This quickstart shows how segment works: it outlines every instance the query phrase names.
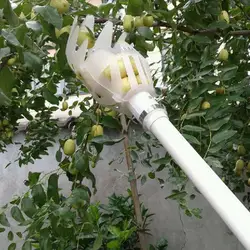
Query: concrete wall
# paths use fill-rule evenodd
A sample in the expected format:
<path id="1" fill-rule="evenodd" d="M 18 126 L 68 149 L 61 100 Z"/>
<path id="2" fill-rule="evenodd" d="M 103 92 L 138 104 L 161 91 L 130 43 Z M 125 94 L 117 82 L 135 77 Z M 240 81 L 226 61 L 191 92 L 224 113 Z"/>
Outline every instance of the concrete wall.
<path id="1" fill-rule="evenodd" d="M 183 214 L 179 209 L 176 202 L 164 199 L 171 191 L 174 187 L 168 182 L 162 190 L 159 184 L 156 180 L 149 180 L 141 187 L 139 183 L 139 191 L 142 195 L 142 200 L 152 213 L 155 213 L 154 219 L 150 227 L 153 236 L 148 238 L 148 242 L 153 243 L 162 237 L 166 237 L 169 242 L 169 250 L 242 250 L 244 249 L 226 226 L 221 220 L 208 203 L 201 195 L 197 194 L 196 199 L 189 205 L 203 209 L 202 215 L 203 219 L 190 218 Z M 57 168 L 57 163 L 55 159 L 55 154 L 58 148 L 58 146 L 49 149 L 49 155 L 32 165 L 20 168 L 14 163 L 6 169 L 3 167 L 11 161 L 14 161 L 18 154 L 19 145 L 10 145 L 6 154 L 0 154 L 0 205 L 4 205 L 7 202 L 16 194 L 21 194 L 26 190 L 23 182 L 26 178 L 29 171 L 42 171 L 45 173 Z M 112 159 L 118 157 L 123 150 L 123 145 L 121 143 L 114 146 L 105 147 L 102 155 L 102 159 L 93 171 L 96 176 L 98 191 L 94 199 L 103 202 L 107 202 L 107 197 L 114 192 L 119 193 L 125 193 L 128 186 L 128 183 L 125 177 L 113 169 L 117 169 L 126 174 L 126 169 L 125 160 L 121 157 L 120 162 L 114 162 L 110 167 L 109 163 Z M 66 195 L 69 191 L 69 183 L 65 177 L 60 178 L 60 186 Z M 0 233 L 0 250 L 7 250 L 8 243 L 6 235 Z M 146 173 L 148 169 L 141 166 L 136 166 L 137 174 L 142 173 Z M 23 134 L 20 133 L 15 138 L 15 142 L 23 142 Z M 167 179 L 167 171 L 160 173 L 161 178 Z M 69 131 L 64 131 L 59 135 L 63 136 Z M 140 135 L 140 130 L 133 134 Z M 163 148 L 158 152 L 164 153 Z M 189 189 L 193 191 L 191 183 Z"/>

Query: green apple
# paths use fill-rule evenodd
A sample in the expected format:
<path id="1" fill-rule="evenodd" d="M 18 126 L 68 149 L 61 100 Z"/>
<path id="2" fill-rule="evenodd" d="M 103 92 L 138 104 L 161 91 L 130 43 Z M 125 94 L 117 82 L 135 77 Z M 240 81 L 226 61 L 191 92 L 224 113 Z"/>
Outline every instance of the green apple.
<path id="1" fill-rule="evenodd" d="M 104 111 L 106 114 L 107 115 L 113 117 L 115 117 L 117 113 L 113 110 L 107 107 L 104 109 Z"/>
<path id="2" fill-rule="evenodd" d="M 205 110 L 210 108 L 211 106 L 209 102 L 208 101 L 204 101 L 201 106 L 201 109 Z"/>
<path id="3" fill-rule="evenodd" d="M 103 134 L 103 127 L 100 125 L 93 125 L 91 129 L 91 134 L 93 137 L 102 136 Z"/>
<path id="4" fill-rule="evenodd" d="M 13 58 L 8 59 L 7 64 L 8 66 L 12 66 L 16 61 L 16 57 L 11 57 Z"/>
<path id="5" fill-rule="evenodd" d="M 226 21 L 228 24 L 230 21 L 229 16 L 227 11 L 223 10 L 222 10 L 219 16 L 219 20 L 224 21 Z"/>
<path id="6" fill-rule="evenodd" d="M 144 26 L 148 27 L 152 27 L 154 22 L 154 20 L 153 16 L 147 15 L 149 16 L 144 16 L 143 18 L 143 22 Z"/>
<path id="7" fill-rule="evenodd" d="M 133 16 L 129 15 L 125 15 L 125 16 L 123 20 L 123 27 L 125 32 L 131 32 L 133 28 L 133 23 L 134 21 Z"/>
<path id="8" fill-rule="evenodd" d="M 127 93 L 131 88 L 131 86 L 129 82 L 128 77 L 126 77 L 122 79 L 122 91 L 123 93 Z"/>
<path id="9" fill-rule="evenodd" d="M 136 16 L 134 21 L 135 27 L 140 27 L 144 26 L 143 19 L 142 17 L 138 16 Z"/>
<path id="10" fill-rule="evenodd" d="M 65 155 L 71 156 L 73 155 L 75 151 L 75 146 L 76 148 L 75 143 L 75 141 L 71 139 L 68 139 L 64 144 L 63 150 Z"/>
<path id="11" fill-rule="evenodd" d="M 240 160 L 237 160 L 235 165 L 235 169 L 238 173 L 238 171 L 242 171 L 245 165 L 245 163 L 242 159 L 238 159 Z"/>
<path id="12" fill-rule="evenodd" d="M 62 111 L 64 111 L 68 109 L 68 105 L 67 101 L 64 101 L 62 104 Z"/>
<path id="13" fill-rule="evenodd" d="M 227 61 L 229 56 L 229 54 L 227 50 L 228 49 L 222 49 L 219 53 L 218 59 L 221 61 Z"/>
<path id="14" fill-rule="evenodd" d="M 50 2 L 50 6 L 56 8 L 58 12 L 58 13 L 62 14 L 68 12 L 70 7 L 70 5 L 68 1 L 66 0 L 51 0 Z"/>
<path id="15" fill-rule="evenodd" d="M 93 47 L 95 43 L 94 39 L 93 38 L 89 33 L 90 32 L 84 31 L 80 31 L 78 35 L 78 37 L 77 42 L 78 46 L 82 46 L 81 45 L 87 38 L 88 40 L 88 44 L 87 48 L 89 49 Z"/>

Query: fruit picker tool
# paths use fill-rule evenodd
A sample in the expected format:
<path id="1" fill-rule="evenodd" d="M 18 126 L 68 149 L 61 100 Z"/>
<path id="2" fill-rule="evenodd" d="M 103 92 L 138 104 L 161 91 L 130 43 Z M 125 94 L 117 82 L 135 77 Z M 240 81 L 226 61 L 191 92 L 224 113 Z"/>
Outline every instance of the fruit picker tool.
<path id="1" fill-rule="evenodd" d="M 89 39 L 86 39 L 77 49 L 77 40 L 80 29 L 89 32 L 94 30 L 94 17 L 89 14 L 79 26 L 75 17 L 70 33 L 66 49 L 66 54 L 69 65 L 76 74 L 82 81 L 97 102 L 103 105 L 125 114 L 129 117 L 133 116 L 142 124 L 144 129 L 152 132 L 159 141 L 198 189 L 204 196 L 244 246 L 250 250 L 250 239 L 249 235 L 250 213 L 203 159 L 193 148 L 173 125 L 169 119 L 166 111 L 155 99 L 155 94 L 149 66 L 145 58 L 130 45 L 125 42 L 126 33 L 122 34 L 118 41 L 112 46 L 113 23 L 108 21 L 99 35 L 93 47 L 89 49 Z"/>

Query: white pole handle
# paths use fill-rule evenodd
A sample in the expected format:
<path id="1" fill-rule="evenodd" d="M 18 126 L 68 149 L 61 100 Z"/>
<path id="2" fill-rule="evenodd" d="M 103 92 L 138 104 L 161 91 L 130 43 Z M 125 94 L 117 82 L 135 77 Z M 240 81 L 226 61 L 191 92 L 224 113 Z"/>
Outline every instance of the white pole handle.
<path id="1" fill-rule="evenodd" d="M 225 184 L 221 180 L 201 157 L 178 131 L 169 120 L 164 109 L 157 108 L 157 103 L 148 93 L 142 92 L 131 98 L 128 106 L 137 119 L 142 121 L 143 125 L 155 135 L 157 139 L 161 142 L 163 146 L 187 175 L 194 184 L 209 202 L 247 250 L 250 250 L 250 238 L 249 234 L 250 222 L 250 213 Z"/>

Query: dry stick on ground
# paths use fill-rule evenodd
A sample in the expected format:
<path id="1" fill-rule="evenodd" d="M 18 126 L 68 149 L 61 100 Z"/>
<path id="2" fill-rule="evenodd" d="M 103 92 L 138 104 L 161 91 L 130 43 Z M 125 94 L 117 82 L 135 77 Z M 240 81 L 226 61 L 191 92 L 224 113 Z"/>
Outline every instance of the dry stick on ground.
<path id="1" fill-rule="evenodd" d="M 135 217 L 136 217 L 136 221 L 140 229 L 142 228 L 143 222 L 141 211 L 139 196 L 137 186 L 137 179 L 134 170 L 129 149 L 128 125 L 126 122 L 125 114 L 124 116 L 122 113 L 121 118 L 121 122 L 123 126 L 124 143 L 124 147 L 126 159 L 128 170 L 129 176 L 129 180 L 134 207 Z M 140 243 L 140 249 L 142 250 L 146 250 L 145 234 L 143 232 L 139 232 L 138 234 Z"/>

